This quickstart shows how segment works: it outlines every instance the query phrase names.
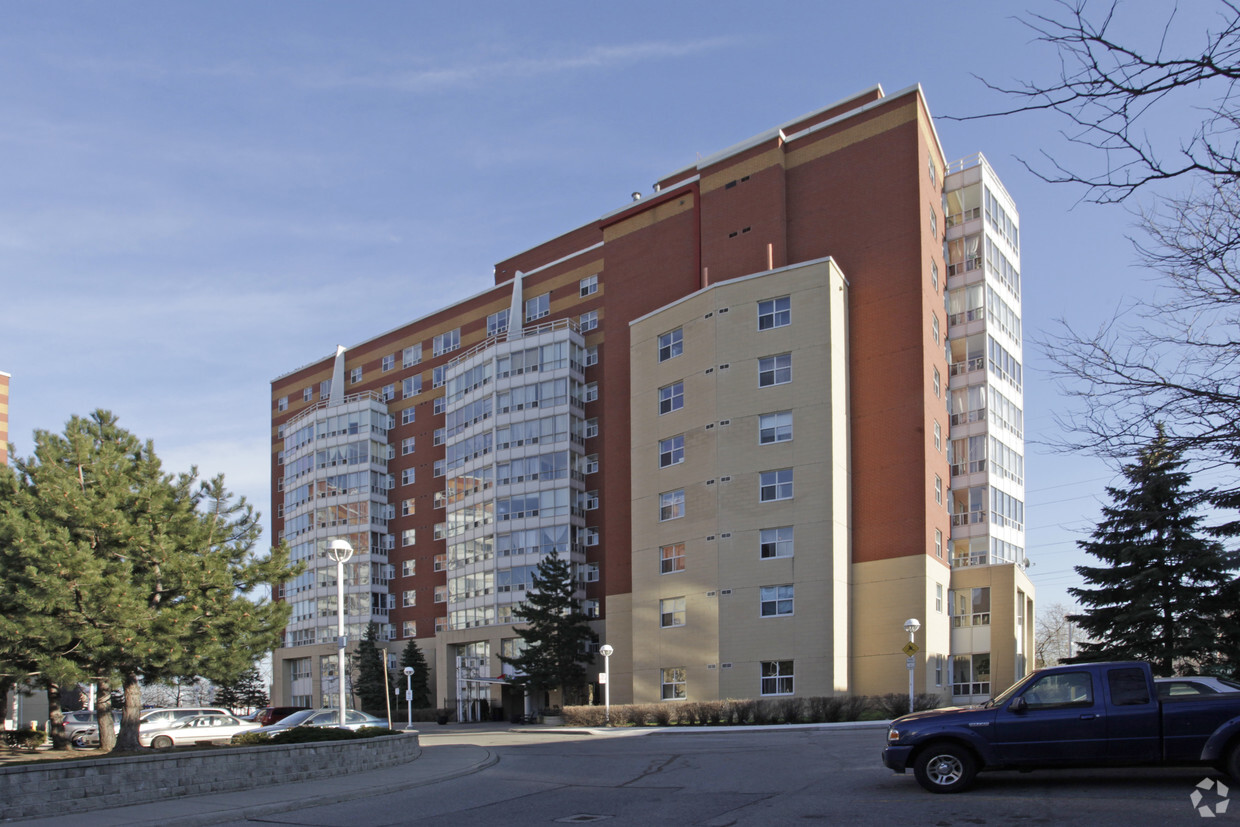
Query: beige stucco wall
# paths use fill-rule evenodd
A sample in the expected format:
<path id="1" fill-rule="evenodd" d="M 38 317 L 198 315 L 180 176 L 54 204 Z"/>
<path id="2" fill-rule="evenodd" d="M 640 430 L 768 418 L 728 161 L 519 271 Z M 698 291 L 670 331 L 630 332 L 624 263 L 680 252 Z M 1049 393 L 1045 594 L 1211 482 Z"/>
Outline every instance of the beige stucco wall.
<path id="1" fill-rule="evenodd" d="M 714 285 L 632 323 L 632 463 L 633 518 L 632 685 L 636 702 L 659 700 L 662 668 L 685 667 L 689 699 L 759 696 L 761 661 L 794 661 L 795 695 L 818 695 L 848 690 L 849 530 L 846 281 L 832 261 L 822 260 Z M 789 558 L 760 559 L 760 529 L 795 526 L 795 553 Z M 793 413 L 793 440 L 775 444 L 759 445 L 759 415 L 779 411 Z M 791 616 L 761 617 L 760 587 L 789 584 L 794 586 L 794 612 Z M 792 468 L 794 495 L 791 500 L 760 502 L 760 472 Z M 758 331 L 758 301 L 786 295 L 791 297 L 791 325 Z M 760 388 L 759 358 L 792 353 L 792 382 Z M 685 436 L 685 462 L 660 469 L 658 441 L 680 434 Z M 657 359 L 657 336 L 678 327 L 684 331 L 684 353 L 661 363 Z M 659 520 L 659 494 L 680 489 L 685 491 L 685 517 Z M 685 407 L 659 416 L 658 389 L 683 380 Z M 685 570 L 666 574 L 660 571 L 660 546 L 684 542 Z M 660 600 L 681 597 L 685 600 L 685 626 L 660 626 Z M 613 687 L 625 679 L 613 657 Z"/>

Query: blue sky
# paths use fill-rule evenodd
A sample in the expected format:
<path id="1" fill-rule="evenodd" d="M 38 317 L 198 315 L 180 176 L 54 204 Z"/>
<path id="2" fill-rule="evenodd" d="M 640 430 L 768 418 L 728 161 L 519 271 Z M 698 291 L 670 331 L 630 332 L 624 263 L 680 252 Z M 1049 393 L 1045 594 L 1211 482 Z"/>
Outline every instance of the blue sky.
<path id="1" fill-rule="evenodd" d="M 0 368 L 12 374 L 10 438 L 20 456 L 31 453 L 33 429 L 59 430 L 70 416 L 108 407 L 138 436 L 153 439 L 167 469 L 225 473 L 232 487 L 267 512 L 270 379 L 486 288 L 496 262 L 621 206 L 660 177 L 761 131 L 879 83 L 890 93 L 920 82 L 936 116 L 974 114 L 1006 105 L 974 75 L 1002 84 L 1054 72 L 1055 57 L 999 3 L 825 2 L 696 2 L 423 4 L 408 2 L 14 2 L 0 8 Z M 1093 460 L 1056 454 L 1036 443 L 1054 436 L 1053 410 L 1064 407 L 1032 339 L 1060 316 L 1090 330 L 1129 296 L 1149 293 L 1125 236 L 1132 217 L 1122 208 L 1078 204 L 1080 192 L 1040 182 L 1015 160 L 1063 150 L 1058 124 L 1044 115 L 936 124 L 949 159 L 984 153 L 1021 208 L 1024 299 L 1028 546 L 1041 605 L 1065 601 L 1078 540 L 1092 527 L 1110 469 Z"/>

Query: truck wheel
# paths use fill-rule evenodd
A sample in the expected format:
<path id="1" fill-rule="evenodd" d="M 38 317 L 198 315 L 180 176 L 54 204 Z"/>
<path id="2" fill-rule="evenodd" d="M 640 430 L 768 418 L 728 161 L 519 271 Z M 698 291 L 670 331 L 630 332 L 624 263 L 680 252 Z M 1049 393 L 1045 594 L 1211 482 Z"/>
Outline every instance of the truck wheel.
<path id="1" fill-rule="evenodd" d="M 1240 783 L 1240 741 L 1232 745 L 1230 752 L 1224 762 L 1222 769 L 1235 783 Z"/>
<path id="2" fill-rule="evenodd" d="M 152 747 L 156 749 L 166 749 L 172 747 L 173 743 L 172 739 L 166 736 L 158 736 L 152 740 Z"/>
<path id="3" fill-rule="evenodd" d="M 977 761 L 969 750 L 959 745 L 945 742 L 927 746 L 918 755 L 914 763 L 914 774 L 919 784 L 928 791 L 935 793 L 955 793 L 965 791 L 972 785 L 977 773 Z"/>

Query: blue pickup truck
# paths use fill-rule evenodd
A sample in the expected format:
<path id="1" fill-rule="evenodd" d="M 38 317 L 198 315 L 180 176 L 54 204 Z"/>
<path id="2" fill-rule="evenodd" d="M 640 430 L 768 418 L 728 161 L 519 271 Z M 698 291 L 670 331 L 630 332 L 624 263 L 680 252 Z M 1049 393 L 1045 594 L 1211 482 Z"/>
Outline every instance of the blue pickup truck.
<path id="1" fill-rule="evenodd" d="M 900 717 L 891 723 L 882 759 L 885 766 L 900 774 L 911 767 L 920 786 L 934 793 L 954 793 L 969 789 L 979 771 L 1121 766 L 1202 765 L 1213 767 L 1240 781 L 1240 692 L 1160 699 L 1147 662 L 1115 662 L 1057 666 L 1032 673 L 990 701 L 977 706 L 926 711 Z"/>

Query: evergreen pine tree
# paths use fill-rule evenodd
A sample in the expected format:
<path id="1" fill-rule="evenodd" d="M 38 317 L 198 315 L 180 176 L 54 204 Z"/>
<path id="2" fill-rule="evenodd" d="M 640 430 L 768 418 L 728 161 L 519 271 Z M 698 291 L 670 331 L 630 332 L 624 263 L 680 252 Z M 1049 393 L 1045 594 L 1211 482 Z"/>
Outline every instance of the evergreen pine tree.
<path id="1" fill-rule="evenodd" d="M 403 668 L 411 667 L 415 670 L 409 681 L 412 692 L 412 701 L 409 705 L 416 709 L 425 709 L 433 706 L 429 681 L 429 668 L 425 657 L 415 640 L 411 639 L 406 645 L 402 653 L 400 664 L 402 668 L 401 676 L 403 679 Z M 401 698 L 405 697 L 402 691 Z"/>
<path id="2" fill-rule="evenodd" d="M 1170 675 L 1179 670 L 1197 671 L 1229 656 L 1220 650 L 1220 630 L 1227 628 L 1236 606 L 1235 570 L 1238 558 L 1206 535 L 1196 511 L 1204 493 L 1188 489 L 1190 481 L 1180 454 L 1169 446 L 1160 429 L 1158 436 L 1138 455 L 1136 462 L 1121 469 L 1129 485 L 1125 488 L 1106 488 L 1113 504 L 1103 508 L 1103 518 L 1088 540 L 1077 544 L 1099 560 L 1102 565 L 1074 567 L 1089 586 L 1068 590 L 1086 608 L 1084 613 L 1070 617 L 1089 635 L 1090 641 L 1082 644 L 1074 661 L 1139 659 L 1150 661 L 1156 674 Z"/>
<path id="3" fill-rule="evenodd" d="M 218 706 L 223 706 L 233 711 L 244 709 L 251 710 L 268 706 L 268 697 L 261 674 L 256 667 L 252 667 L 240 676 L 237 680 L 216 685 L 213 703 Z"/>
<path id="4" fill-rule="evenodd" d="M 58 684 L 85 679 L 101 683 L 99 712 L 110 688 L 120 685 L 124 693 L 123 723 L 117 746 L 136 750 L 142 679 L 153 683 L 170 677 L 200 675 L 215 681 L 232 681 L 277 644 L 290 609 L 286 604 L 248 599 L 258 588 L 291 576 L 286 547 L 260 559 L 253 553 L 262 530 L 258 516 L 244 500 L 235 500 L 220 477 L 199 482 L 196 470 L 175 476 L 164 473 L 150 441 L 144 443 L 120 427 L 111 413 L 99 410 L 89 418 L 71 418 L 62 435 L 36 430 L 34 457 L 13 460 L 15 475 L 0 477 L 0 562 L 6 575 L 0 589 L 0 661 L 22 660 Z M 112 747 L 112 731 L 107 726 L 100 731 L 103 749 Z"/>
<path id="5" fill-rule="evenodd" d="M 599 640 L 589 625 L 589 620 L 575 597 L 576 588 L 569 563 L 554 552 L 540 562 L 532 577 L 533 591 L 514 611 L 514 616 L 525 623 L 518 633 L 524 643 L 524 650 L 515 658 L 500 657 L 502 661 L 516 670 L 514 681 L 523 687 L 543 690 L 562 689 L 565 704 L 576 702 L 583 693 L 586 678 L 585 663 L 593 659 L 586 646 Z"/>
<path id="6" fill-rule="evenodd" d="M 377 645 L 378 635 L 378 625 L 372 622 L 367 627 L 364 635 L 359 644 L 356 656 L 357 677 L 354 687 L 361 709 L 377 715 L 385 715 L 387 711 L 387 688 L 384 675 L 386 667 L 384 650 Z"/>

